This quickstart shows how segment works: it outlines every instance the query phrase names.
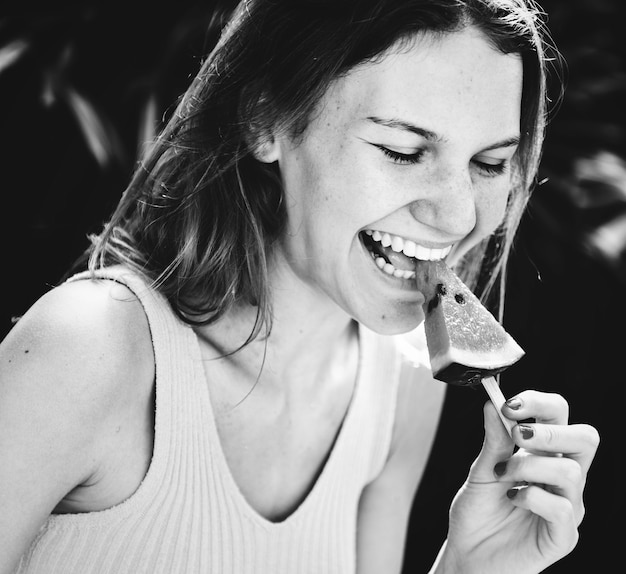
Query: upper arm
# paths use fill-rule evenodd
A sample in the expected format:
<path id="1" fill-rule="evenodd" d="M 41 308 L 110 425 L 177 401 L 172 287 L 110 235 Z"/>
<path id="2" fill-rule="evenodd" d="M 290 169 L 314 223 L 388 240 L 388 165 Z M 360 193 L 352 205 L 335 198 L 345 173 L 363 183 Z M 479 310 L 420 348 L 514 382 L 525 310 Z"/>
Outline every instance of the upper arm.
<path id="1" fill-rule="evenodd" d="M 431 449 L 445 395 L 445 385 L 432 379 L 431 371 L 425 366 L 404 365 L 398 393 L 392 441 L 389 455 L 386 464 L 379 476 L 367 486 L 362 495 L 359 508 L 357 558 L 359 574 L 400 572 L 402 568 L 407 526 L 413 500 Z"/>
<path id="2" fill-rule="evenodd" d="M 66 493 L 89 478 L 96 471 L 100 455 L 98 437 L 116 406 L 115 389 L 111 386 L 123 360 L 118 353 L 122 343 L 129 343 L 129 337 L 118 330 L 123 313 L 112 311 L 107 297 L 95 283 L 80 281 L 86 285 L 69 285 L 53 290 L 34 305 L 15 326 L 0 346 L 0 549 L 0 573 L 10 572 L 35 536 L 40 527 Z"/>

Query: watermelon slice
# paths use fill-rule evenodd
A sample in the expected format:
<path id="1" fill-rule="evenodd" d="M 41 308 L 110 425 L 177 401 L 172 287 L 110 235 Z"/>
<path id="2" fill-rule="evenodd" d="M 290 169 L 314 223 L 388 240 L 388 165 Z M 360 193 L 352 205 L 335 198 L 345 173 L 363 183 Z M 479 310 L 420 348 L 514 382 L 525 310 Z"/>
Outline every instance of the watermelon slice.
<path id="1" fill-rule="evenodd" d="M 418 261 L 416 268 L 417 288 L 424 296 L 425 329 L 433 376 L 444 382 L 459 385 L 476 385 L 502 371 L 520 359 L 524 354 L 523 350 L 473 294 L 443 261 Z"/>

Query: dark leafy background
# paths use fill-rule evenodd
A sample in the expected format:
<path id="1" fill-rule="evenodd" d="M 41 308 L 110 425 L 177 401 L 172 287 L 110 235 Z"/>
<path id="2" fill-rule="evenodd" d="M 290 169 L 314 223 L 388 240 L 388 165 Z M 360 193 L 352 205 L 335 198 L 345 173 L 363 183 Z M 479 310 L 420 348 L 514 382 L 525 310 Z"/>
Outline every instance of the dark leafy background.
<path id="1" fill-rule="evenodd" d="M 626 354 L 626 204 L 626 44 L 622 30 L 626 15 L 626 4 L 621 0 L 544 0 L 552 33 L 568 64 L 566 94 L 550 125 L 539 185 L 523 221 L 510 267 L 505 325 L 527 352 L 526 357 L 501 377 L 506 396 L 528 387 L 562 393 L 570 400 L 572 422 L 590 422 L 598 428 L 603 440 L 587 486 L 587 518 L 581 527 L 581 543 L 571 555 L 548 570 L 552 573 L 613 571 L 621 561 L 624 526 L 623 406 L 626 402 L 622 361 Z M 132 2 L 123 5 L 86 0 L 79 3 L 47 2 L 42 8 L 0 13 L 0 237 L 3 287 L 0 305 L 0 338 L 10 330 L 13 321 L 57 281 L 86 244 L 86 233 L 97 231 L 124 189 L 143 143 L 150 138 L 199 66 L 205 47 L 215 40 L 207 31 L 215 7 L 225 9 L 234 2 L 180 0 L 167 4 Z M 482 432 L 481 407 L 487 396 L 480 390 L 450 388 L 434 453 L 414 504 L 407 546 L 407 572 L 426 572 L 447 530 L 447 509 L 479 447 Z"/>

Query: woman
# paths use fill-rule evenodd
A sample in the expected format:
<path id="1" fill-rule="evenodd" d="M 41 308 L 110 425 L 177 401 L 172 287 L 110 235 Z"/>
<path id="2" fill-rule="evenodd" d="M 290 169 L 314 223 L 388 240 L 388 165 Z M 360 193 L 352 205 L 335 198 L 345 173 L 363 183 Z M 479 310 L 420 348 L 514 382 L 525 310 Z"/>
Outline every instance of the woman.
<path id="1" fill-rule="evenodd" d="M 521 0 L 302 1 L 242 1 L 163 133 L 149 150 L 113 216 L 90 250 L 89 269 L 44 296 L 19 322 L 1 348 L 0 464 L 0 572 L 39 572 L 400 572 L 408 512 L 434 437 L 445 388 L 433 380 L 423 350 L 423 297 L 415 287 L 416 260 L 444 259 L 472 285 L 483 285 L 485 296 L 502 268 L 537 166 L 543 130 L 546 56 L 535 9 Z M 598 443 L 592 427 L 567 424 L 567 402 L 558 396 L 527 392 L 510 399 L 502 413 L 514 421 L 537 420 L 515 426 L 511 441 L 492 406 L 485 406 L 485 443 L 451 509 L 450 530 L 432 572 L 537 572 L 568 553 L 576 543 L 585 477 Z M 415 348 L 407 357 L 405 333 L 411 332 Z"/>

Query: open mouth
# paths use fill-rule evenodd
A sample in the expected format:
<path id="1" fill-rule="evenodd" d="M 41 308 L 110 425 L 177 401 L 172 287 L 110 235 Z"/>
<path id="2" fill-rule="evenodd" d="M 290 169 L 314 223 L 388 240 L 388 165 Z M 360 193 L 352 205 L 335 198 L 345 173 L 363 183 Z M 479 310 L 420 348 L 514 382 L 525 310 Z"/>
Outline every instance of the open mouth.
<path id="1" fill-rule="evenodd" d="M 387 274 L 402 279 L 414 279 L 416 262 L 420 260 L 434 261 L 444 259 L 449 253 L 452 247 L 451 245 L 444 248 L 428 248 L 405 238 L 376 230 L 366 229 L 360 233 L 360 239 L 370 253 L 376 265 Z"/>

